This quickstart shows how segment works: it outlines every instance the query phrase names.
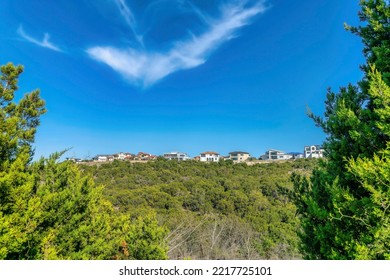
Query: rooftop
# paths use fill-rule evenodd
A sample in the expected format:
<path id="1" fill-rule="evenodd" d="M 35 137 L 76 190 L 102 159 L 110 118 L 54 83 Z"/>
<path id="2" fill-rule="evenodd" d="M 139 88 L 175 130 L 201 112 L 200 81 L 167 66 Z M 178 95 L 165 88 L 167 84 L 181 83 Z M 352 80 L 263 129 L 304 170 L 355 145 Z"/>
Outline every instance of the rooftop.
<path id="1" fill-rule="evenodd" d="M 211 151 L 207 151 L 205 152 L 200 153 L 202 154 L 206 154 L 219 155 L 219 153 Z"/>
<path id="2" fill-rule="evenodd" d="M 247 152 L 239 151 L 235 151 L 233 152 L 229 152 L 229 154 L 250 154 Z"/>

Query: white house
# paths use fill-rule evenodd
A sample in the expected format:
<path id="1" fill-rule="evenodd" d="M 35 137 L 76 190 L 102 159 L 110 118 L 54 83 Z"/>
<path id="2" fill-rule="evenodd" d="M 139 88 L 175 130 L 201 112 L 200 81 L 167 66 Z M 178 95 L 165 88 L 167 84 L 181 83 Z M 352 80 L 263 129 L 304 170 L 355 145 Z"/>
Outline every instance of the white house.
<path id="1" fill-rule="evenodd" d="M 119 153 L 114 155 L 114 158 L 118 160 L 124 160 L 126 158 L 126 154 L 122 152 Z"/>
<path id="2" fill-rule="evenodd" d="M 168 153 L 165 153 L 163 157 L 169 160 L 174 160 L 181 161 L 188 160 L 191 158 L 186 154 L 188 153 L 180 152 L 172 152 Z"/>
<path id="3" fill-rule="evenodd" d="M 288 154 L 283 151 L 272 149 L 271 149 L 267 151 L 266 150 L 265 154 L 260 157 L 263 160 L 287 160 L 292 158 L 293 156 L 290 154 Z"/>
<path id="4" fill-rule="evenodd" d="M 218 153 L 210 151 L 208 151 L 200 154 L 200 161 L 205 162 L 218 162 L 220 159 L 220 155 Z"/>
<path id="5" fill-rule="evenodd" d="M 296 152 L 289 152 L 291 153 L 287 153 L 292 156 L 292 159 L 300 159 L 304 158 L 304 155 L 302 153 Z"/>
<path id="6" fill-rule="evenodd" d="M 246 152 L 239 151 L 229 152 L 229 158 L 227 159 L 233 160 L 235 162 L 243 162 L 250 158 L 250 154 Z"/>
<path id="7" fill-rule="evenodd" d="M 130 153 L 127 153 L 121 152 L 113 155 L 115 160 L 129 160 L 134 159 L 135 155 Z"/>
<path id="8" fill-rule="evenodd" d="M 304 155 L 300 153 L 296 154 L 293 155 L 294 159 L 300 159 L 304 158 Z"/>
<path id="9" fill-rule="evenodd" d="M 304 157 L 307 158 L 321 158 L 323 157 L 324 149 L 319 145 L 312 145 L 310 146 L 305 146 L 304 149 Z"/>
<path id="10" fill-rule="evenodd" d="M 66 158 L 67 161 L 71 161 L 75 163 L 79 163 L 83 161 L 81 159 L 72 157 L 73 158 Z"/>
<path id="11" fill-rule="evenodd" d="M 94 159 L 95 161 L 102 162 L 112 161 L 114 160 L 114 156 L 110 155 L 97 155 Z"/>

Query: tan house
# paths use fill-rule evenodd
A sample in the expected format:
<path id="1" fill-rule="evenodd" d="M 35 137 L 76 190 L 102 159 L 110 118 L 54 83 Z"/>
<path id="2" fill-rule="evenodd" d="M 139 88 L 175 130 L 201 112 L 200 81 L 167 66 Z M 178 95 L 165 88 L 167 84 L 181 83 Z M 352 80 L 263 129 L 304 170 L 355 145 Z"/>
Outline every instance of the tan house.
<path id="1" fill-rule="evenodd" d="M 249 153 L 241 151 L 234 151 L 229 153 L 229 158 L 227 159 L 233 160 L 235 162 L 243 162 L 249 159 L 252 156 Z"/>
<path id="2" fill-rule="evenodd" d="M 141 152 L 140 152 L 136 155 L 135 160 L 139 160 L 143 161 L 152 160 L 157 158 L 157 156 L 147 153 Z"/>

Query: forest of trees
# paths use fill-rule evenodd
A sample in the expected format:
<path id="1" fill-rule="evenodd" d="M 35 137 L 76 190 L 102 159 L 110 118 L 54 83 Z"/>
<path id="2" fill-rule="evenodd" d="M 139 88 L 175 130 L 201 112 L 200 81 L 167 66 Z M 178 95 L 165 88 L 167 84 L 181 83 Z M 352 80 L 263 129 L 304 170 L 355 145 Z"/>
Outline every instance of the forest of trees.
<path id="1" fill-rule="evenodd" d="M 84 171 L 92 176 L 97 184 L 105 185 L 104 193 L 106 197 L 120 213 L 132 215 L 136 217 L 155 213 L 160 223 L 170 229 L 166 239 L 169 259 L 291 259 L 301 258 L 298 248 L 298 237 L 299 221 L 295 215 L 296 209 L 291 199 L 292 184 L 290 178 L 292 172 L 298 172 L 303 175 L 309 173 L 318 162 L 314 160 L 302 160 L 280 163 L 260 164 L 249 166 L 245 163 L 235 164 L 231 161 L 224 161 L 217 163 L 206 163 L 194 161 L 177 162 L 161 159 L 146 163 L 115 162 L 81 167 Z"/>
<path id="2" fill-rule="evenodd" d="M 301 259 L 390 259 L 390 4 L 388 0 L 362 0 L 359 16 L 363 25 L 356 27 L 345 25 L 347 30 L 361 37 L 367 63 L 361 67 L 365 77 L 356 85 L 350 84 L 336 92 L 329 89 L 326 96 L 324 117 L 309 112 L 309 117 L 328 135 L 324 145 L 327 157 L 322 160 L 300 160 L 277 163 L 248 165 L 224 161 L 217 163 L 205 163 L 193 161 L 178 162 L 161 159 L 143 164 L 116 161 L 110 164 L 80 165 L 68 161 L 60 162 L 61 152 L 33 162 L 35 134 L 40 124 L 40 117 L 47 112 L 38 90 L 17 97 L 18 80 L 24 68 L 10 63 L 0 67 L 0 259 Z"/>

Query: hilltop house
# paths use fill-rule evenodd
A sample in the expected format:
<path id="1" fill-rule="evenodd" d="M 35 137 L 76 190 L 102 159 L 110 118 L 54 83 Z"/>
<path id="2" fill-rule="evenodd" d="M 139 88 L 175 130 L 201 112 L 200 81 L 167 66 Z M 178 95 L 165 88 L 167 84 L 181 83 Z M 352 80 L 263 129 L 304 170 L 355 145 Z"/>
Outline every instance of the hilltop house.
<path id="1" fill-rule="evenodd" d="M 289 152 L 288 154 L 292 156 L 292 159 L 300 159 L 304 158 L 304 155 L 302 153 L 296 152 Z"/>
<path id="2" fill-rule="evenodd" d="M 233 160 L 235 162 L 243 162 L 247 160 L 251 157 L 249 153 L 240 151 L 233 151 L 235 152 L 230 152 L 229 155 L 228 159 Z"/>
<path id="3" fill-rule="evenodd" d="M 169 153 L 165 153 L 163 157 L 169 160 L 174 160 L 181 161 L 188 160 L 191 158 L 186 154 L 188 153 L 180 152 L 171 152 Z"/>
<path id="4" fill-rule="evenodd" d="M 156 159 L 158 157 L 156 156 L 148 153 L 140 152 L 136 155 L 135 160 L 140 160 L 144 161 Z"/>
<path id="5" fill-rule="evenodd" d="M 261 160 L 285 160 L 292 159 L 294 155 L 288 154 L 283 151 L 272 149 L 271 149 L 267 151 L 266 150 L 265 154 L 260 157 Z"/>
<path id="6" fill-rule="evenodd" d="M 113 155 L 115 160 L 131 160 L 135 158 L 135 155 L 130 153 L 125 153 L 121 152 L 117 154 L 115 154 Z"/>
<path id="7" fill-rule="evenodd" d="M 114 160 L 114 156 L 112 155 L 98 155 L 93 158 L 94 161 L 103 162 L 112 161 Z"/>
<path id="8" fill-rule="evenodd" d="M 79 158 L 73 158 L 75 157 L 69 158 L 67 156 L 66 160 L 69 161 L 71 161 L 75 163 L 79 163 L 83 161 Z"/>
<path id="9" fill-rule="evenodd" d="M 304 157 L 307 158 L 321 158 L 323 157 L 324 149 L 319 145 L 313 145 L 311 146 L 305 146 L 304 149 Z"/>
<path id="10" fill-rule="evenodd" d="M 206 151 L 208 152 L 201 153 L 200 156 L 200 161 L 205 162 L 218 162 L 220 159 L 220 155 L 218 153 L 210 151 Z"/>

